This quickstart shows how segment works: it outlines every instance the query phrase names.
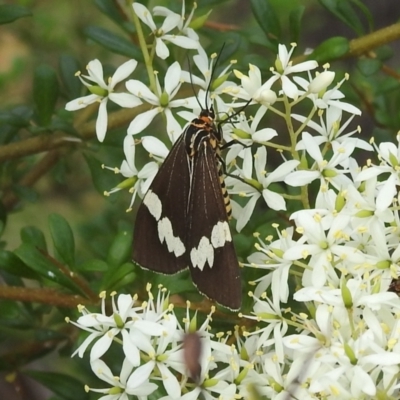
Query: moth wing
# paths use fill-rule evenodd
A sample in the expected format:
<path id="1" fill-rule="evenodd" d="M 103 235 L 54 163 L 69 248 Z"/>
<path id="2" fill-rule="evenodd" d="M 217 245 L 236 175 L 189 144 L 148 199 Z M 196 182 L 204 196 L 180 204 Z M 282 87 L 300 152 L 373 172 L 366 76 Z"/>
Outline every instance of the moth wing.
<path id="1" fill-rule="evenodd" d="M 144 198 L 138 210 L 134 230 L 133 253 L 133 260 L 143 268 L 166 274 L 173 274 L 187 268 L 186 249 L 186 229 L 187 207 L 189 193 L 190 177 L 187 154 L 183 138 L 184 133 L 175 144 L 160 168 Z"/>
<path id="2" fill-rule="evenodd" d="M 195 155 L 193 170 L 193 179 L 190 198 L 188 217 L 188 258 L 192 279 L 200 292 L 224 306 L 233 310 L 239 309 L 241 305 L 241 282 L 238 262 L 229 227 L 224 197 L 221 186 L 219 172 L 215 152 L 208 141 L 203 141 Z"/>

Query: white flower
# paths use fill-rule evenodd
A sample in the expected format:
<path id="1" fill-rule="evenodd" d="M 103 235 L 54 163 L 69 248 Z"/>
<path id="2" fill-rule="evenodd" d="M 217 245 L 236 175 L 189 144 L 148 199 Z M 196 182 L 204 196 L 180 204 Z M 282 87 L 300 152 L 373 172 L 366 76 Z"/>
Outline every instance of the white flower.
<path id="1" fill-rule="evenodd" d="M 133 366 L 128 359 L 125 359 L 122 366 L 120 376 L 115 376 L 103 360 L 96 359 L 96 360 L 91 361 L 91 368 L 98 378 L 110 384 L 113 387 L 104 389 L 98 389 L 90 388 L 90 391 L 107 394 L 98 400 L 127 400 L 129 399 L 128 395 L 143 396 L 147 396 L 153 392 L 159 387 L 156 384 L 148 382 L 142 382 L 134 378 L 135 378 L 135 371 L 132 374 Z M 131 375 L 133 379 L 128 379 Z"/>
<path id="2" fill-rule="evenodd" d="M 169 52 L 168 48 L 164 42 L 169 42 L 174 44 L 174 45 L 188 49 L 195 49 L 199 46 L 197 41 L 185 36 L 171 34 L 167 33 L 180 25 L 181 21 L 181 16 L 178 14 L 170 12 L 166 17 L 161 27 L 157 29 L 150 12 L 144 5 L 134 2 L 133 4 L 133 8 L 136 14 L 141 20 L 145 24 L 150 27 L 154 35 L 156 43 L 156 55 L 162 59 L 169 57 Z"/>
<path id="3" fill-rule="evenodd" d="M 308 89 L 309 92 L 312 93 L 317 94 L 326 89 L 332 82 L 335 76 L 334 72 L 326 70 L 316 76 L 310 83 Z"/>
<path id="4" fill-rule="evenodd" d="M 242 88 L 238 87 L 229 87 L 224 91 L 231 95 L 247 100 L 253 99 L 252 100 L 266 107 L 275 103 L 277 97 L 275 92 L 270 88 L 275 81 L 275 79 L 269 79 L 264 83 L 262 83 L 261 71 L 258 67 L 252 64 L 249 64 L 249 69 L 248 76 L 235 69 L 234 73 L 237 78 L 241 80 L 241 84 Z"/>
<path id="5" fill-rule="evenodd" d="M 127 135 L 124 140 L 124 147 L 125 159 L 122 163 L 120 168 L 114 168 L 104 167 L 112 170 L 116 173 L 120 173 L 127 179 L 116 187 L 105 193 L 106 197 L 129 186 L 129 192 L 132 193 L 131 201 L 127 211 L 130 211 L 138 193 L 141 198 L 146 193 L 154 178 L 158 171 L 158 163 L 153 161 L 144 165 L 140 171 L 138 171 L 135 165 L 135 152 L 136 146 L 133 136 Z"/>
<path id="6" fill-rule="evenodd" d="M 186 17 L 185 12 L 185 0 L 182 0 L 182 4 L 181 17 L 177 27 L 182 34 L 198 42 L 199 37 L 195 31 L 189 26 L 192 20 L 195 11 L 198 5 L 194 2 L 192 10 L 188 17 Z M 160 6 L 155 6 L 153 10 L 154 15 L 167 17 L 169 15 L 174 13 L 167 8 Z M 200 42 L 199 45 L 200 47 Z"/>
<path id="7" fill-rule="evenodd" d="M 252 118 L 250 125 L 246 115 L 239 115 L 239 119 L 230 127 L 229 131 L 231 131 L 226 141 L 235 140 L 236 143 L 229 146 L 229 150 L 226 156 L 226 164 L 228 164 L 238 156 L 244 157 L 245 153 L 243 146 L 249 147 L 255 143 L 260 143 L 264 144 L 278 135 L 277 130 L 270 128 L 266 128 L 258 129 L 258 125 L 263 115 L 257 111 L 256 117 Z"/>
<path id="8" fill-rule="evenodd" d="M 297 260 L 304 259 L 311 256 L 310 260 L 308 264 L 311 270 L 305 270 L 303 274 L 303 284 L 305 285 L 310 281 L 310 285 L 317 287 L 322 287 L 325 283 L 327 279 L 335 279 L 336 275 L 334 268 L 333 262 L 337 260 L 346 260 L 346 263 L 360 264 L 365 261 L 365 256 L 358 250 L 346 243 L 347 236 L 345 230 L 348 226 L 350 217 L 342 214 L 337 215 L 329 227 L 324 226 L 320 215 L 314 211 L 314 215 L 304 210 L 295 213 L 291 218 L 295 218 L 298 229 L 306 239 L 305 243 L 294 245 L 285 251 L 284 259 L 291 260 Z"/>
<path id="9" fill-rule="evenodd" d="M 381 161 L 381 165 L 373 165 L 370 167 L 365 169 L 359 173 L 356 179 L 358 182 L 365 181 L 374 177 L 376 177 L 383 173 L 390 173 L 389 177 L 388 177 L 378 184 L 379 189 L 379 193 L 376 200 L 377 205 L 380 209 L 387 207 L 391 204 L 394 197 L 398 191 L 397 189 L 400 184 L 399 170 L 400 160 L 400 133 L 397 136 L 397 147 L 394 143 L 388 142 L 384 142 L 380 144 L 378 148 L 375 148 Z"/>
<path id="10" fill-rule="evenodd" d="M 88 75 L 78 75 L 83 84 L 90 90 L 92 94 L 68 102 L 65 107 L 69 111 L 81 109 L 93 103 L 98 102 L 100 103 L 96 125 L 96 133 L 99 141 L 103 142 L 106 134 L 108 117 L 106 106 L 109 99 L 120 106 L 128 108 L 135 107 L 143 103 L 137 97 L 127 93 L 115 93 L 114 90 L 115 85 L 128 77 L 135 69 L 138 61 L 130 60 L 121 65 L 115 72 L 111 78 L 110 77 L 107 84 L 103 77 L 103 69 L 101 63 L 96 59 L 89 62 L 87 67 Z"/>
<path id="11" fill-rule="evenodd" d="M 283 255 L 286 250 L 297 243 L 293 238 L 294 228 L 290 228 L 280 231 L 276 229 L 279 236 L 278 240 L 272 242 L 268 245 L 264 244 L 258 237 L 260 243 L 256 243 L 255 247 L 259 251 L 247 257 L 251 267 L 259 269 L 265 269 L 272 272 L 267 274 L 256 280 L 257 284 L 255 291 L 255 296 L 260 297 L 265 292 L 267 288 L 271 286 L 273 302 L 275 308 L 279 308 L 279 302 L 287 303 L 289 295 L 289 270 L 292 265 L 292 261 L 284 259 Z"/>
<path id="12" fill-rule="evenodd" d="M 313 166 L 310 170 L 301 170 L 290 173 L 285 179 L 286 184 L 296 187 L 306 185 L 319 178 L 321 183 L 321 187 L 326 188 L 331 184 L 336 188 L 340 190 L 349 186 L 352 185 L 351 179 L 344 175 L 348 170 L 336 168 L 343 163 L 347 163 L 350 156 L 353 152 L 355 143 L 348 140 L 341 143 L 336 142 L 332 142 L 333 152 L 329 160 L 325 160 L 320 148 L 317 140 L 307 132 L 303 132 L 302 139 L 303 143 L 300 147 L 304 148 L 315 162 Z"/>
<path id="13" fill-rule="evenodd" d="M 164 81 L 164 90 L 162 90 L 156 74 L 156 81 L 158 94 L 154 94 L 145 84 L 137 80 L 129 80 L 126 84 L 127 89 L 136 96 L 156 107 L 136 116 L 130 124 L 128 128 L 128 135 L 134 135 L 144 130 L 149 125 L 156 115 L 162 112 L 165 114 L 167 121 L 167 132 L 173 144 L 181 133 L 181 127 L 172 113 L 171 108 L 177 107 L 188 106 L 186 99 L 172 100 L 179 90 L 182 83 L 181 76 L 181 68 L 178 62 L 174 62 L 167 70 Z M 134 3 L 134 5 L 139 5 L 139 3 Z"/>
<path id="14" fill-rule="evenodd" d="M 257 181 L 252 180 L 252 175 L 253 163 L 251 149 L 244 149 L 244 155 L 243 169 L 241 174 L 243 178 L 253 182 L 255 186 L 251 186 L 240 181 L 233 184 L 233 188 L 228 191 L 231 193 L 236 193 L 250 197 L 250 199 L 238 218 L 237 223 L 237 230 L 240 231 L 246 225 L 252 214 L 257 200 L 262 196 L 269 207 L 275 210 L 285 210 L 286 206 L 285 201 L 282 195 L 268 188 L 273 183 L 283 181 L 287 174 L 295 168 L 300 163 L 296 160 L 286 161 L 270 173 L 266 172 L 267 155 L 266 148 L 263 146 L 259 147 L 254 157 L 254 169 L 257 177 Z M 227 180 L 227 183 L 234 181 L 234 177 L 232 180 Z"/>
<path id="15" fill-rule="evenodd" d="M 345 131 L 354 118 L 354 114 L 349 117 L 343 124 L 342 119 L 343 110 L 334 106 L 328 106 L 324 113 L 319 113 L 320 124 L 301 115 L 295 114 L 291 114 L 291 118 L 302 123 L 306 123 L 307 126 L 315 131 L 319 136 L 315 136 L 315 141 L 319 144 L 328 142 L 332 143 L 336 141 L 342 144 L 345 140 L 349 143 L 354 143 L 354 147 L 369 151 L 373 149 L 371 145 L 363 139 L 351 137 L 356 133 L 360 133 L 360 128 L 358 128 L 345 134 Z M 296 149 L 301 150 L 305 149 L 306 147 L 302 140 L 297 144 Z"/>
<path id="16" fill-rule="evenodd" d="M 295 99 L 299 96 L 299 91 L 296 85 L 289 79 L 288 75 L 295 74 L 295 73 L 309 71 L 315 69 L 318 65 L 317 61 L 312 60 L 293 65 L 290 59 L 295 47 L 292 43 L 292 49 L 288 52 L 286 46 L 280 44 L 278 48 L 278 55 L 277 59 L 275 63 L 275 68 L 273 71 L 272 69 L 273 77 L 269 79 L 270 85 L 280 79 L 282 86 L 282 90 L 285 95 L 290 98 Z"/>
<path id="17" fill-rule="evenodd" d="M 116 304 L 113 295 L 112 300 L 113 313 L 109 316 L 106 315 L 105 306 L 105 294 L 102 292 L 102 313 L 90 313 L 84 309 L 80 310 L 84 315 L 79 317 L 75 325 L 92 333 L 76 351 L 73 355 L 78 352 L 81 357 L 88 346 L 94 339 L 98 339 L 91 349 L 90 357 L 91 361 L 98 359 L 108 351 L 116 335 L 121 335 L 123 342 L 123 349 L 126 356 L 134 366 L 139 365 L 140 359 L 139 348 L 146 346 L 146 342 L 150 342 L 151 336 L 160 336 L 164 330 L 163 326 L 158 323 L 142 319 L 138 313 L 142 311 L 141 307 L 133 307 L 135 299 L 128 295 L 119 295 Z M 134 341 L 135 335 L 141 337 L 141 342 Z"/>

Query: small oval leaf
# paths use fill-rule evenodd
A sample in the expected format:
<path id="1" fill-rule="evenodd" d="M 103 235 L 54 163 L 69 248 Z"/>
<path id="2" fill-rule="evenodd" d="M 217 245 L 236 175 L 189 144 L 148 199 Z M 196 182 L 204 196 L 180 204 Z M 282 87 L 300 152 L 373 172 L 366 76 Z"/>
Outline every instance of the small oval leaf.
<path id="1" fill-rule="evenodd" d="M 47 65 L 41 65 L 35 69 L 33 87 L 33 95 L 37 119 L 40 126 L 47 126 L 51 121 L 52 116 L 54 112 L 56 102 L 59 92 L 59 86 L 56 71 L 51 67 Z"/>
<path id="2" fill-rule="evenodd" d="M 6 4 L 4 5 L 0 5 L 0 24 L 4 24 L 12 22 L 20 18 L 33 15 L 32 14 L 32 12 L 27 8 L 23 6 L 17 5 Z"/>
<path id="3" fill-rule="evenodd" d="M 25 373 L 32 378 L 36 380 L 49 389 L 61 399 L 68 400 L 73 400 L 80 399 L 84 400 L 89 399 L 89 393 L 85 392 L 83 383 L 69 375 L 47 371 L 27 370 L 26 369 Z"/>
<path id="4" fill-rule="evenodd" d="M 129 231 L 122 231 L 118 233 L 110 247 L 108 253 L 107 258 L 107 262 L 111 268 L 117 267 L 128 260 L 131 254 L 132 250 L 133 230 Z"/>
<path id="5" fill-rule="evenodd" d="M 337 59 L 345 55 L 349 50 L 349 41 L 344 37 L 332 37 L 319 45 L 308 57 L 308 59 L 316 60 L 319 64 L 323 64 L 326 62 Z"/>
<path id="6" fill-rule="evenodd" d="M 58 254 L 61 258 L 63 262 L 72 268 L 75 263 L 75 246 L 73 233 L 71 228 L 67 221 L 59 214 L 49 214 L 49 226 L 54 246 Z"/>
<path id="7" fill-rule="evenodd" d="M 85 35 L 92 40 L 97 43 L 114 53 L 120 54 L 139 61 L 143 59 L 142 54 L 137 47 L 125 38 L 115 34 L 106 29 L 94 26 L 88 26 L 84 31 Z"/>

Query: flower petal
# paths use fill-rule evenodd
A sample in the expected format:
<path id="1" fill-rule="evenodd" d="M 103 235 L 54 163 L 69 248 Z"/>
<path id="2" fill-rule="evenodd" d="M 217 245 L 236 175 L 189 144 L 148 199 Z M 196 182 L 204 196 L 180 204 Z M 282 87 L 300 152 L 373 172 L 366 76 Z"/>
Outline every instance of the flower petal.
<path id="1" fill-rule="evenodd" d="M 154 118 L 160 111 L 161 110 L 157 107 L 158 108 L 154 108 L 136 116 L 133 121 L 129 125 L 127 133 L 130 135 L 133 135 L 142 132 L 151 122 Z"/>

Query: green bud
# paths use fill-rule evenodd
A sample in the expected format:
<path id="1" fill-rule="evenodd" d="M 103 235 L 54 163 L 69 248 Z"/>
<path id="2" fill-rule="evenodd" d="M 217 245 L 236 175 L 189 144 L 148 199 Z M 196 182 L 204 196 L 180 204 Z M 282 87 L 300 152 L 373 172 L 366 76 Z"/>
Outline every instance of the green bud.
<path id="1" fill-rule="evenodd" d="M 114 313 L 113 317 L 117 327 L 120 329 L 122 329 L 124 327 L 124 323 L 122 319 L 119 314 L 115 313 Z"/>
<path id="2" fill-rule="evenodd" d="M 343 278 L 341 281 L 341 293 L 344 303 L 345 307 L 349 309 L 353 306 L 353 302 L 351 293 L 347 286 L 347 281 Z"/>
<path id="3" fill-rule="evenodd" d="M 197 30 L 201 28 L 204 25 L 212 11 L 211 9 L 210 11 L 205 14 L 194 19 L 190 22 L 189 27 L 195 30 Z"/>
<path id="4" fill-rule="evenodd" d="M 264 313 L 257 313 L 256 316 L 261 319 L 266 320 L 276 320 L 280 318 L 275 314 L 265 313 Z"/>
<path id="5" fill-rule="evenodd" d="M 278 73 L 283 73 L 284 70 L 283 67 L 281 60 L 277 56 L 275 63 L 275 68 Z"/>
<path id="6" fill-rule="evenodd" d="M 387 260 L 384 260 L 380 261 L 375 264 L 376 268 L 381 269 L 381 270 L 390 268 L 391 264 L 391 261 Z"/>
<path id="7" fill-rule="evenodd" d="M 325 169 L 327 170 L 323 170 L 323 176 L 327 178 L 333 178 L 337 176 L 337 172 L 335 170 Z"/>
<path id="8" fill-rule="evenodd" d="M 277 257 L 282 258 L 284 253 L 284 251 L 278 248 L 271 248 L 268 250 L 271 250 Z"/>
<path id="9" fill-rule="evenodd" d="M 233 133 L 239 138 L 243 139 L 247 139 L 251 138 L 251 135 L 245 131 L 241 129 L 237 128 L 233 128 Z"/>
<path id="10" fill-rule="evenodd" d="M 320 248 L 324 250 L 325 250 L 329 248 L 329 243 L 326 241 L 321 241 L 319 244 Z"/>
<path id="11" fill-rule="evenodd" d="M 399 163 L 395 155 L 390 152 L 389 153 L 389 159 L 393 167 L 397 167 L 399 164 Z"/>
<path id="12" fill-rule="evenodd" d="M 117 185 L 117 188 L 123 189 L 127 189 L 133 187 L 136 182 L 138 179 L 136 176 L 134 177 L 128 178 L 121 182 Z"/>
<path id="13" fill-rule="evenodd" d="M 308 170 L 308 162 L 305 154 L 303 153 L 300 160 L 300 168 L 298 169 L 307 170 Z"/>
<path id="14" fill-rule="evenodd" d="M 342 191 L 340 191 L 337 196 L 335 202 L 335 207 L 336 211 L 340 212 L 344 207 L 346 203 L 346 200 Z"/>
<path id="15" fill-rule="evenodd" d="M 168 355 L 166 354 L 160 354 L 162 355 L 158 355 L 156 359 L 158 360 L 156 361 L 162 362 L 166 361 L 168 359 Z"/>
<path id="16" fill-rule="evenodd" d="M 356 217 L 361 218 L 366 218 L 370 217 L 374 215 L 374 212 L 370 210 L 362 210 L 358 212 L 355 215 Z"/>
<path id="17" fill-rule="evenodd" d="M 189 326 L 189 332 L 192 333 L 196 332 L 197 330 L 197 315 L 196 313 L 190 321 Z"/>
<path id="18" fill-rule="evenodd" d="M 122 393 L 122 391 L 123 389 L 118 387 L 115 387 L 111 388 L 108 392 L 108 394 L 112 395 L 116 395 Z"/>
<path id="19" fill-rule="evenodd" d="M 272 379 L 269 379 L 270 386 L 277 392 L 280 393 L 284 389 L 283 386 L 278 383 L 278 382 L 271 378 Z"/>
<path id="20" fill-rule="evenodd" d="M 165 91 L 161 94 L 160 99 L 160 103 L 161 107 L 167 107 L 169 103 L 169 97 L 168 95 Z"/>
<path id="21" fill-rule="evenodd" d="M 254 179 L 249 179 L 245 178 L 244 181 L 258 190 L 261 191 L 263 190 L 263 188 L 262 184 L 257 181 Z"/>
<path id="22" fill-rule="evenodd" d="M 97 95 L 101 97 L 105 97 L 109 94 L 107 90 L 100 87 L 96 85 L 92 85 L 94 86 L 89 86 L 88 88 L 91 93 Z"/>
<path id="23" fill-rule="evenodd" d="M 247 351 L 245 347 L 246 346 L 242 346 L 241 350 L 240 351 L 240 358 L 243 360 L 247 361 L 249 360 L 249 356 Z"/>
<path id="24" fill-rule="evenodd" d="M 203 382 L 203 386 L 207 388 L 208 387 L 212 387 L 216 385 L 219 381 L 218 379 L 208 379 Z"/>
<path id="25" fill-rule="evenodd" d="M 346 343 L 345 342 L 344 347 L 345 352 L 349 359 L 352 365 L 357 365 L 357 361 L 358 361 L 351 347 Z"/>
<path id="26" fill-rule="evenodd" d="M 230 74 L 230 72 L 227 73 L 219 77 L 214 80 L 211 86 L 211 90 L 213 91 L 215 90 L 225 82 L 228 78 Z"/>
<path id="27" fill-rule="evenodd" d="M 240 385 L 244 378 L 247 376 L 248 372 L 248 368 L 243 368 L 242 370 L 234 381 L 234 382 L 236 385 Z"/>

